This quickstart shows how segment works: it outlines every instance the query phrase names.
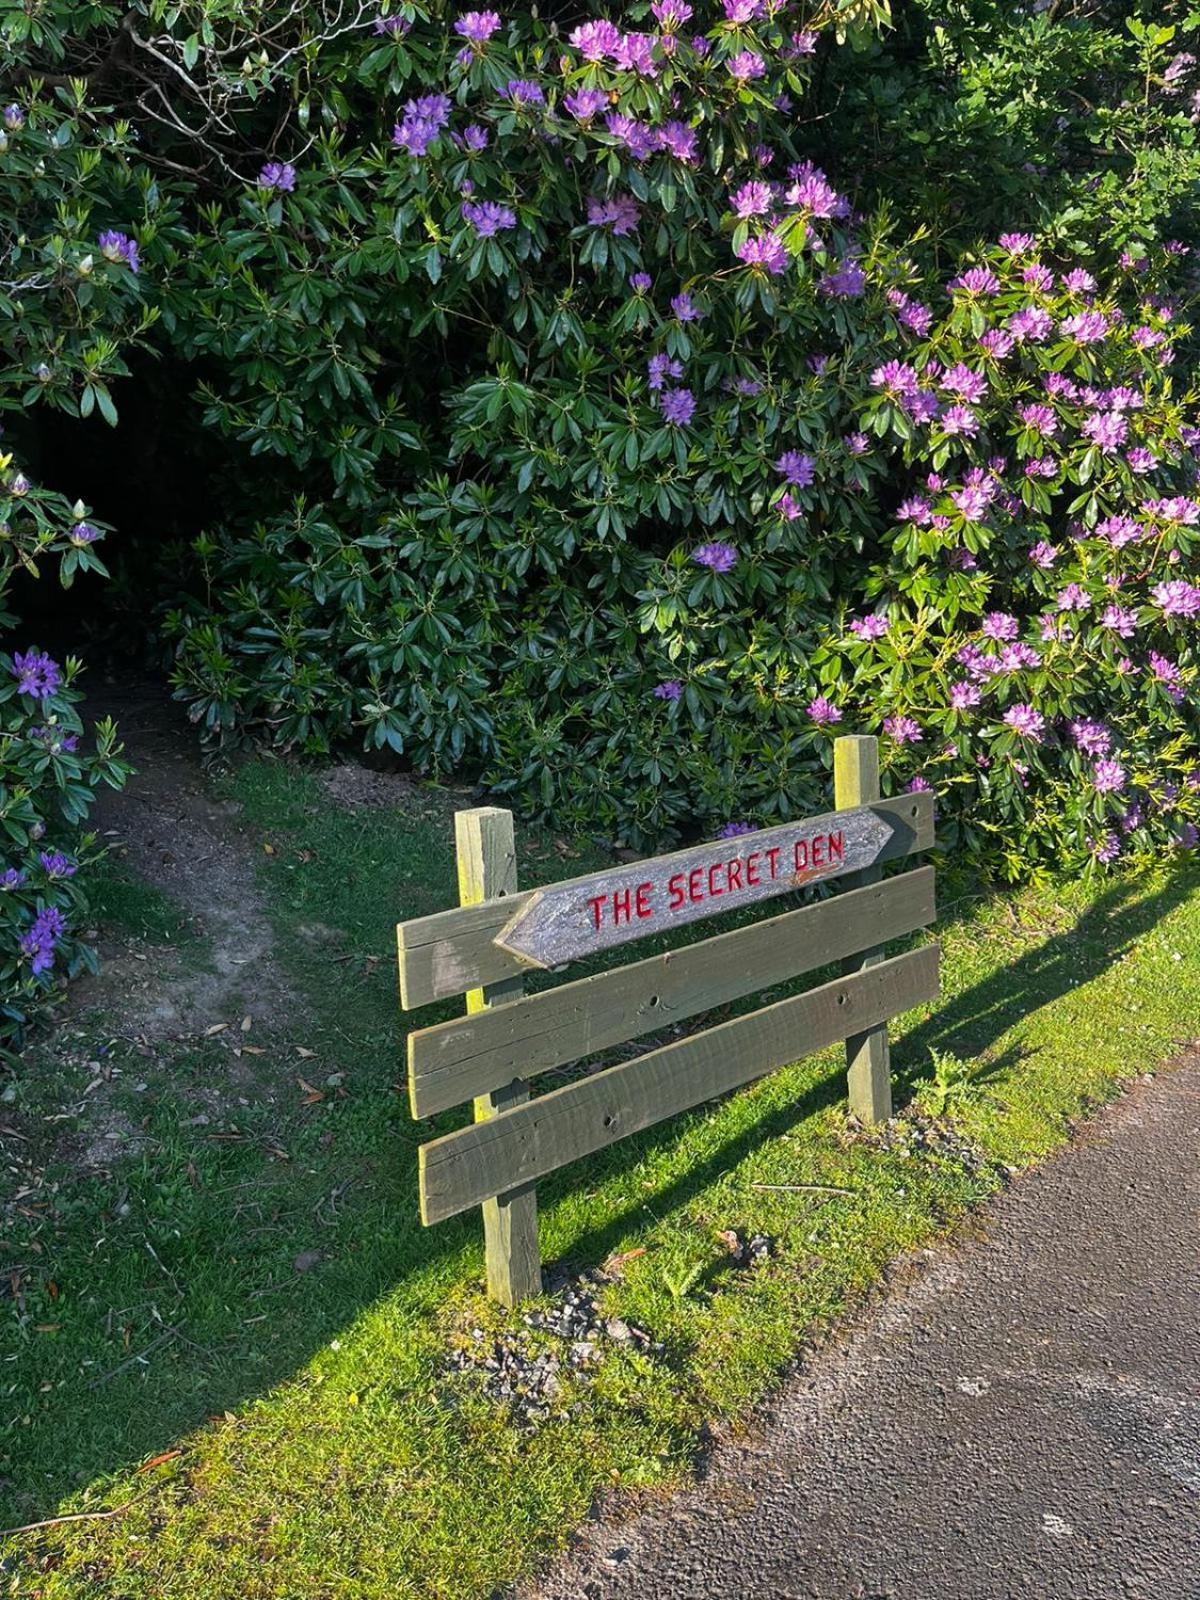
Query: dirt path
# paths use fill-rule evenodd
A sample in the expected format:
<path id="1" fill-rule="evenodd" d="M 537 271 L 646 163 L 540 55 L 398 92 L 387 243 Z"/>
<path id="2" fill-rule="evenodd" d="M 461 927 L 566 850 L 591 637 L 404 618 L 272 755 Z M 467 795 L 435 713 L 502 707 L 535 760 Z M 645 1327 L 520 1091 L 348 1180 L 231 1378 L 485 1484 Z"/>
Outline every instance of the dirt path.
<path id="1" fill-rule="evenodd" d="M 273 936 L 256 878 L 252 845 L 240 834 L 236 804 L 215 799 L 201 764 L 197 739 L 161 685 L 119 678 L 97 689 L 105 710 L 115 716 L 135 773 L 123 791 L 100 789 L 90 825 L 139 878 L 166 893 L 188 917 L 192 930 L 206 941 L 203 961 L 181 961 L 170 953 L 107 947 L 99 979 L 78 986 L 75 1004 L 84 1009 L 118 996 L 127 1030 L 157 1036 L 187 1037 L 248 1005 L 265 1021 L 294 1015 L 295 1003 L 273 957 Z"/>
<path id="2" fill-rule="evenodd" d="M 702 1600 L 1198 1600 L 1200 1589 L 1200 1069 L 1199 1057 L 1142 1084 L 1091 1124 L 1078 1144 L 1001 1196 L 980 1220 L 987 1235 L 934 1256 L 910 1285 L 892 1294 L 839 1349 L 812 1356 L 752 1435 L 714 1450 L 696 1486 L 623 1526 L 602 1520 L 585 1530 L 577 1552 L 544 1582 L 521 1591 L 527 1600 Z"/>

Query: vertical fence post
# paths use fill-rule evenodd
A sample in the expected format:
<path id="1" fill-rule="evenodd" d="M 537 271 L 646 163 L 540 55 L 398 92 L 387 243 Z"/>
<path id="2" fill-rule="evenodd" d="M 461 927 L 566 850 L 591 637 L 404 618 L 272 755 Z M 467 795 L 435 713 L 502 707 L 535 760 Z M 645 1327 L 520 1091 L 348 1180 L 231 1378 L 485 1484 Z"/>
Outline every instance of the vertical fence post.
<path id="1" fill-rule="evenodd" d="M 541 1291 L 536 1185 L 529 1183 L 485 1202 L 482 1206 L 488 1294 L 510 1308 Z M 455 825 L 460 904 L 466 906 L 513 893 L 518 889 L 513 814 L 506 809 L 486 807 L 456 812 Z M 475 1121 L 482 1121 L 529 1099 L 527 1085 L 520 1079 L 474 1100 Z M 515 977 L 467 992 L 466 1001 L 468 1014 L 518 999 L 524 990 L 523 978 Z"/>
<path id="2" fill-rule="evenodd" d="M 849 1107 L 852 1113 L 865 1123 L 885 1122 L 893 1113 L 887 1022 L 846 1039 Z M 878 741 L 870 736 L 843 736 L 834 742 L 834 768 L 835 808 L 842 810 L 870 804 L 880 799 Z M 881 949 L 874 949 L 846 959 L 843 970 L 850 973 L 876 964 L 885 958 Z M 855 887 L 879 881 L 883 871 L 877 865 L 846 876 L 845 885 Z"/>

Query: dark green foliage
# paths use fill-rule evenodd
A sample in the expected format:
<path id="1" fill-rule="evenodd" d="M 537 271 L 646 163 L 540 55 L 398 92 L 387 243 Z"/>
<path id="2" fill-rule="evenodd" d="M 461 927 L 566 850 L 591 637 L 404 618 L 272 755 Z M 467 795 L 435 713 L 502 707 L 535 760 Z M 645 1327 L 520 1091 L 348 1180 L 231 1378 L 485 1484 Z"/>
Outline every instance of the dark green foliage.
<path id="1" fill-rule="evenodd" d="M 1011 611 L 1034 641 L 1053 598 L 1026 553 L 1047 538 L 1061 551 L 1054 580 L 1083 582 L 1098 613 L 1104 585 L 1134 574 L 1066 534 L 1140 507 L 1142 479 L 1082 436 L 1086 402 L 1063 414 L 1053 483 L 1016 479 L 1020 515 L 998 509 L 968 529 L 951 505 L 946 539 L 914 531 L 895 509 L 932 468 L 952 492 L 994 457 L 1032 454 L 1016 415 L 1054 369 L 1081 386 L 1142 384 L 1148 407 L 1129 438 L 1162 447 L 1161 497 L 1190 483 L 1185 283 L 1162 243 L 1193 234 L 1196 15 L 1185 5 L 1060 3 L 1036 12 L 981 0 L 841 4 L 733 23 L 709 6 L 642 72 L 591 61 L 566 39 L 579 18 L 507 17 L 488 40 L 465 48 L 451 8 L 402 6 L 389 15 L 312 0 L 279 17 L 224 0 L 82 8 L 50 1 L 4 23 L 23 126 L 7 134 L 37 225 L 13 251 L 14 371 L 47 365 L 51 377 L 20 399 L 108 412 L 121 349 L 149 340 L 192 382 L 175 431 L 181 455 L 216 437 L 222 464 L 187 517 L 200 526 L 190 571 L 166 563 L 175 686 L 209 742 L 254 738 L 313 754 L 348 739 L 434 771 L 477 775 L 524 807 L 640 845 L 701 827 L 787 815 L 824 796 L 827 731 L 808 709 L 823 694 L 858 728 L 916 713 L 960 843 L 1012 871 L 1027 870 L 1026 834 L 1051 815 L 1045 859 L 1104 850 L 1113 803 L 1097 804 L 1065 731 L 1079 715 L 1112 720 L 1143 797 L 1179 789 L 1195 758 L 1192 723 L 1150 685 L 1115 683 L 1113 653 L 1089 636 L 1085 672 L 1065 656 L 997 697 L 969 728 L 945 710 L 953 657 L 990 609 Z M 945 283 L 1002 232 L 1034 232 L 1054 273 L 1086 265 L 1105 305 L 1142 319 L 1139 295 L 1174 294 L 1173 369 L 1135 354 L 1123 333 L 1095 352 L 1053 340 L 981 367 L 974 341 L 1023 302 L 1015 265 L 998 303 L 944 306 Z M 978 439 L 951 438 L 879 405 L 872 372 L 892 357 L 986 368 L 991 395 Z M 1014 703 L 1035 705 L 1052 732 L 1029 791 L 1000 718 Z M 93 382 L 83 341 L 62 353 L 54 316 L 30 318 L 39 272 L 106 358 Z M 567 101 L 583 89 L 669 139 L 648 152 Z M 1190 635 L 1153 610 L 1137 661 L 1143 675 L 1151 642 L 1190 679 Z M 446 93 L 445 127 L 393 142 L 409 101 Z M 1155 530 L 1157 561 L 1138 582 L 1185 574 L 1191 534 Z M 897 294 L 930 295 L 934 330 L 924 343 L 897 328 Z M 843 630 L 867 606 L 888 617 L 889 641 L 873 659 Z M 795 165 L 815 160 L 848 206 L 790 194 Z M 735 215 L 732 195 L 764 174 L 778 183 L 770 215 Z M 774 463 L 788 450 L 813 458 L 815 483 L 788 491 Z M 694 564 L 699 545 L 736 545 L 727 576 Z M 911 748 L 888 750 L 888 782 L 918 778 Z M 112 229 L 140 248 L 140 272 L 118 245 L 96 255 L 92 242 Z M 1088 301 L 1058 289 L 1040 299 L 1060 322 Z M 1186 810 L 1138 836 L 1151 845 L 1183 834 Z M 777 250 L 786 270 L 738 256 L 747 245 Z M 630 7 L 624 26 L 656 28 L 648 9 Z M 677 295 L 690 295 L 702 319 L 676 315 Z M 536 85 L 540 101 L 512 94 L 511 79 Z M 651 382 L 649 358 L 676 365 Z"/>

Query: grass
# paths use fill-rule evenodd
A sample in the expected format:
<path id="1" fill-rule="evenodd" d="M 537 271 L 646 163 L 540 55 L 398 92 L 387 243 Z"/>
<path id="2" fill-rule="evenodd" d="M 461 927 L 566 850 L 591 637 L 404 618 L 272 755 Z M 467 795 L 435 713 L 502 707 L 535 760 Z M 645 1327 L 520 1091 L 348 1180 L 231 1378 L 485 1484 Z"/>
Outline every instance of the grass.
<path id="1" fill-rule="evenodd" d="M 98 918 L 109 928 L 138 939 L 164 944 L 178 945 L 189 942 L 191 932 L 186 915 L 166 894 L 138 878 L 127 864 L 110 855 L 103 858 L 87 871 L 88 893 Z"/>
<path id="2" fill-rule="evenodd" d="M 283 965 L 308 1007 L 267 1033 L 230 1031 L 148 1056 L 97 1021 L 27 1063 L 0 1110 L 23 1133 L 1 1267 L 14 1292 L 0 1302 L 0 1525 L 125 1506 L 119 1515 L 60 1525 L 1 1544 L 0 1592 L 51 1600 L 103 1594 L 118 1600 L 350 1600 L 486 1597 L 559 1547 L 601 1488 L 661 1486 L 687 1469 L 705 1422 L 744 1412 L 803 1341 L 866 1291 L 893 1257 L 935 1239 L 1002 1180 L 1063 1144 L 1075 1119 L 1200 1032 L 1200 881 L 1190 866 L 991 899 L 943 895 L 944 1000 L 893 1030 L 899 1101 L 951 1120 L 957 1139 L 941 1154 L 852 1135 L 845 1121 L 839 1053 L 826 1051 L 721 1102 L 618 1145 L 541 1183 L 544 1259 L 586 1267 L 625 1257 L 601 1291 L 604 1311 L 650 1330 L 665 1348 L 658 1360 L 621 1347 L 568 1396 L 573 1413 L 526 1434 L 444 1362 L 449 1345 L 505 1321 L 481 1296 L 481 1245 L 474 1216 L 423 1231 L 416 1220 L 415 1147 L 459 1118 L 414 1125 L 407 1114 L 391 955 L 393 922 L 453 901 L 448 804 L 428 791 L 405 812 L 338 813 L 307 777 L 264 763 L 241 772 L 234 789 L 256 841 Z M 111 1173 L 80 1172 L 71 1120 L 99 1069 L 107 1073 L 105 1110 L 133 1131 Z M 531 838 L 521 881 L 549 881 L 599 863 L 548 837 Z M 117 913 L 161 939 L 179 928 L 171 910 L 125 886 L 114 894 Z M 770 1235 L 775 1255 L 750 1271 L 735 1268 L 720 1233 Z M 759 1188 L 769 1184 L 828 1186 L 802 1193 Z M 956 1158 L 969 1142 L 983 1164 Z"/>

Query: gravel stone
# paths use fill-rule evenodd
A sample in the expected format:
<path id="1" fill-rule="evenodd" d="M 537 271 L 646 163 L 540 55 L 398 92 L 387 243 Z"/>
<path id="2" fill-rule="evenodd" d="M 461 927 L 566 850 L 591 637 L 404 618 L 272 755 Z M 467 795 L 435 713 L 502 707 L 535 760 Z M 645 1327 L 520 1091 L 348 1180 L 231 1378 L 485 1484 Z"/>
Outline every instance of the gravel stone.
<path id="1" fill-rule="evenodd" d="M 465 1344 L 449 1353 L 445 1368 L 475 1382 L 488 1399 L 508 1407 L 517 1425 L 529 1429 L 570 1414 L 560 1376 L 564 1369 L 576 1380 L 590 1382 L 613 1349 L 632 1346 L 652 1358 L 662 1358 L 664 1348 L 648 1332 L 617 1319 L 604 1319 L 588 1289 L 599 1280 L 593 1273 L 558 1294 L 548 1308 L 523 1313 L 519 1323 L 493 1336 L 473 1328 Z M 547 1349 L 546 1338 L 556 1342 Z"/>

